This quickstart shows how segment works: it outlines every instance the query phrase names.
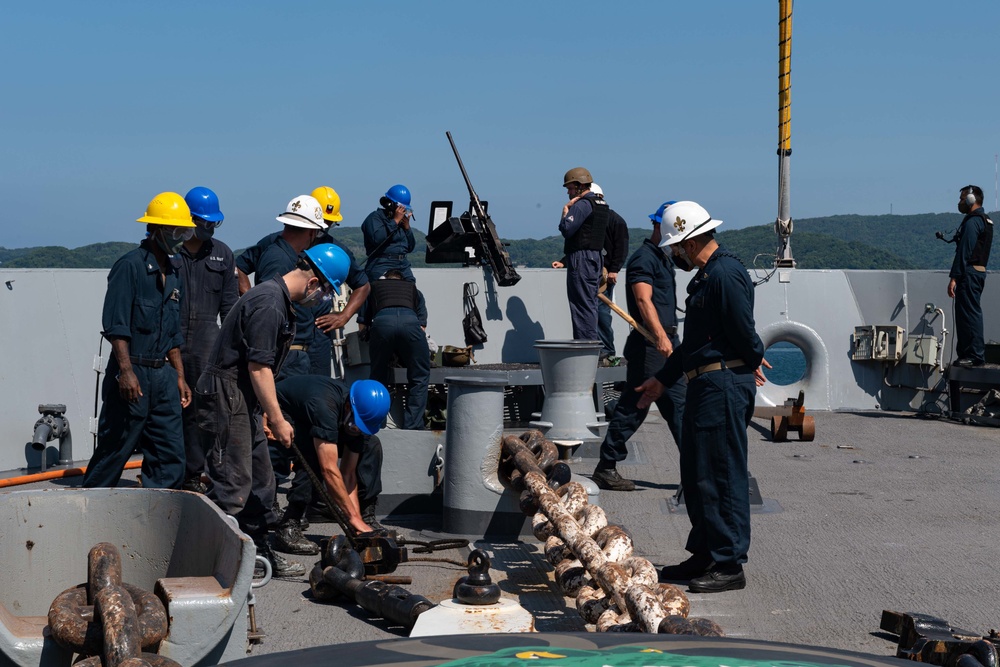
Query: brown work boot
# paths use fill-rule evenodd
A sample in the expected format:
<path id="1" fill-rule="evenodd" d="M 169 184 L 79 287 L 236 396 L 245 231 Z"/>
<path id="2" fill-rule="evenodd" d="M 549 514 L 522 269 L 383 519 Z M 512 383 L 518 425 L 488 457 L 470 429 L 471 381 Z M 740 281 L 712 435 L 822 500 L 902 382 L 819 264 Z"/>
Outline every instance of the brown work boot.
<path id="1" fill-rule="evenodd" d="M 611 468 L 603 469 L 599 468 L 594 471 L 591 478 L 597 485 L 601 489 L 627 492 L 635 490 L 636 487 L 633 481 L 621 477 L 616 468 Z"/>

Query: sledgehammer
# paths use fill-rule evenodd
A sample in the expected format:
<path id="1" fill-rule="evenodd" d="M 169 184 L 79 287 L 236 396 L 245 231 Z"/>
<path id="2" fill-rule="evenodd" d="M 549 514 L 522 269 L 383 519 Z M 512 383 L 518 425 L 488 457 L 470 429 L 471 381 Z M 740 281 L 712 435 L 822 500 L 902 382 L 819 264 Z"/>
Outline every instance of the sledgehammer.
<path id="1" fill-rule="evenodd" d="M 621 317 L 651 343 L 655 346 L 657 342 L 655 337 L 646 329 L 635 321 L 632 317 L 613 302 L 604 294 L 607 286 L 607 270 L 603 269 L 599 284 L 598 297 L 616 313 Z"/>

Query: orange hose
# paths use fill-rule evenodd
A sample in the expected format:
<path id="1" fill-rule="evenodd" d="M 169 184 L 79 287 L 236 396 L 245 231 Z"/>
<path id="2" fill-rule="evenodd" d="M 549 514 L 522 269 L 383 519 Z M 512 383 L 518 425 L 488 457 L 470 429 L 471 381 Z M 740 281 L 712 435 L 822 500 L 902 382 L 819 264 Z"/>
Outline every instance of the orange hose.
<path id="1" fill-rule="evenodd" d="M 86 471 L 86 466 L 64 469 L 54 470 L 22 476 L 0 479 L 0 488 L 4 488 L 49 480 L 83 475 Z M 127 462 L 124 469 L 133 469 L 140 468 L 142 464 L 141 460 Z"/>

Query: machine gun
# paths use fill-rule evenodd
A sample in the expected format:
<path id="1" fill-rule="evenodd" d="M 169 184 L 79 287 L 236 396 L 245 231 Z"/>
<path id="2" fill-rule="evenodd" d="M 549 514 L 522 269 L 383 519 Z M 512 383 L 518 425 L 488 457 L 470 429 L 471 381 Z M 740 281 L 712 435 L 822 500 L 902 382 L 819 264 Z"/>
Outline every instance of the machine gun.
<path id="1" fill-rule="evenodd" d="M 467 265 L 479 264 L 489 266 L 499 286 L 514 286 L 520 279 L 488 213 L 488 203 L 480 200 L 475 191 L 450 133 L 445 132 L 467 186 L 470 197 L 469 209 L 458 218 L 451 217 L 452 201 L 432 201 L 428 234 L 426 240 L 427 245 L 426 260 L 428 264 L 461 262 Z"/>

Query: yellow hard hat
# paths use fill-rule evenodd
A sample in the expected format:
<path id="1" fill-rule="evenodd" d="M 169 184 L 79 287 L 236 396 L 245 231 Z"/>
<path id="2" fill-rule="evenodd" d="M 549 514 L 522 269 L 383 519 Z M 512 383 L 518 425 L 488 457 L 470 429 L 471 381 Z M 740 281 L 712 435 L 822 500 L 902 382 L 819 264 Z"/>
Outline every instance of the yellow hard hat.
<path id="1" fill-rule="evenodd" d="M 320 204 L 323 209 L 323 217 L 327 222 L 334 223 L 342 221 L 343 217 L 340 213 L 340 198 L 336 191 L 331 187 L 327 186 L 322 186 L 315 189 L 311 194 Z"/>
<path id="2" fill-rule="evenodd" d="M 154 197 L 147 206 L 145 215 L 137 220 L 139 222 L 181 227 L 195 227 L 188 204 L 180 194 L 173 192 L 163 192 Z"/>

